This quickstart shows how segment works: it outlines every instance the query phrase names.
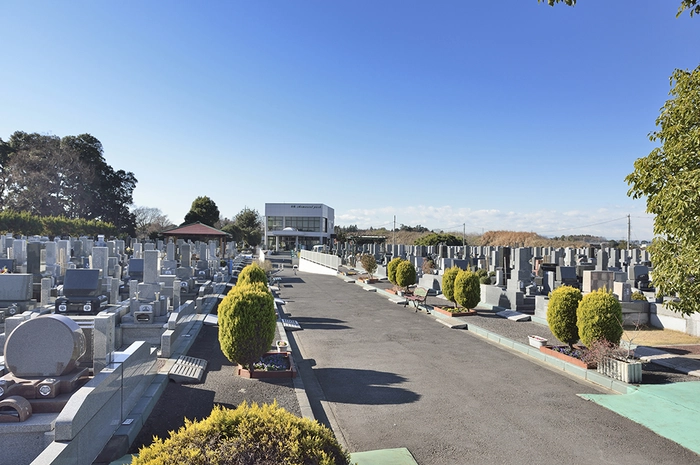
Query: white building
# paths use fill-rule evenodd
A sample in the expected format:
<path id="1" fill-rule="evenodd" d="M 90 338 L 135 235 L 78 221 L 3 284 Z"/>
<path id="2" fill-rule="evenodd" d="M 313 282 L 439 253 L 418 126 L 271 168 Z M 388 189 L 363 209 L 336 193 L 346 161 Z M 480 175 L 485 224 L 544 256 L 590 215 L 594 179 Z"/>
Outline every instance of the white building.
<path id="1" fill-rule="evenodd" d="M 332 248 L 332 240 L 334 233 L 334 209 L 323 204 L 299 203 L 265 203 L 265 245 L 272 250 L 312 250 L 313 245 L 327 245 Z"/>

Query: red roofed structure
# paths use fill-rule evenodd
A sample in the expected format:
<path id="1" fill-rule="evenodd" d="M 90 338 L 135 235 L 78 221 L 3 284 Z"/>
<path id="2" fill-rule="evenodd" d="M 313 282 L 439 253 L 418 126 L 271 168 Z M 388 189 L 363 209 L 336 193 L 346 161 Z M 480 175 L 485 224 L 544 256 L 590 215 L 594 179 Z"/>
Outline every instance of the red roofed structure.
<path id="1" fill-rule="evenodd" d="M 226 239 L 231 237 L 230 234 L 207 225 L 200 222 L 196 222 L 166 231 L 162 232 L 163 236 L 183 239 L 188 240 L 188 239 L 205 241 L 211 239 L 219 239 L 222 253 L 225 249 Z"/>

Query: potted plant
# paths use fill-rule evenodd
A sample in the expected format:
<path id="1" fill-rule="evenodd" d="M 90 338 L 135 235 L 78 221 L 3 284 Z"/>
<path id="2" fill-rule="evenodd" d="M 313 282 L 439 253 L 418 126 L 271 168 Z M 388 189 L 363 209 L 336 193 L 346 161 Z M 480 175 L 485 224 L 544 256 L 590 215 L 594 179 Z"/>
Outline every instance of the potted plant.
<path id="1" fill-rule="evenodd" d="M 284 340 L 277 340 L 276 343 L 277 351 L 281 353 L 283 353 L 287 352 L 289 344 Z"/>

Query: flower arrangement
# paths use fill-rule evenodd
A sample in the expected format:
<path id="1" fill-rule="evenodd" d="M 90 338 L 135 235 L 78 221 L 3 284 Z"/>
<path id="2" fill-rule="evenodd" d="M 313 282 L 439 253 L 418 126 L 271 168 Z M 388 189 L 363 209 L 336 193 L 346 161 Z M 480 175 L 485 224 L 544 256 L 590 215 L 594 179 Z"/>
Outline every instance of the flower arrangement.
<path id="1" fill-rule="evenodd" d="M 290 364 L 287 356 L 280 354 L 269 354 L 261 357 L 260 361 L 254 363 L 253 366 L 254 370 L 267 371 L 282 371 L 290 369 Z"/>

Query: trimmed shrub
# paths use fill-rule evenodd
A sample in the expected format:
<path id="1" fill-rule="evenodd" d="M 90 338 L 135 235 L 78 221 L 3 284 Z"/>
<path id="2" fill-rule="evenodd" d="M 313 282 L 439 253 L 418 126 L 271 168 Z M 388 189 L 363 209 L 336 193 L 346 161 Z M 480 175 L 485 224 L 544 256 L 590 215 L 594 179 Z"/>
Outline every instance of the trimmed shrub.
<path id="1" fill-rule="evenodd" d="M 396 279 L 396 268 L 403 260 L 399 257 L 394 257 L 387 265 L 387 274 L 389 281 L 393 284 L 397 284 Z"/>
<path id="2" fill-rule="evenodd" d="M 635 292 L 631 294 L 631 300 L 634 301 L 647 301 L 647 299 L 645 295 L 640 291 L 635 291 Z"/>
<path id="3" fill-rule="evenodd" d="M 270 348 L 275 335 L 277 317 L 273 297 L 266 284 L 258 283 L 234 286 L 218 306 L 219 341 L 222 352 L 230 361 L 239 364 L 248 369 L 252 369 L 252 364 L 258 361 Z"/>
<path id="4" fill-rule="evenodd" d="M 331 465 L 346 465 L 350 463 L 349 455 L 338 442 L 331 430 L 316 421 L 298 417 L 275 404 L 258 406 L 255 402 L 250 406 L 245 401 L 234 410 L 216 405 L 208 417 L 200 421 L 185 420 L 185 426 L 171 432 L 168 439 L 155 438 L 151 445 L 141 448 L 138 455 L 133 458 L 132 465 L 174 465 L 185 464 L 196 465 L 217 464 L 238 465 L 248 464 L 271 465 L 276 464 L 301 465 L 308 464 Z"/>
<path id="5" fill-rule="evenodd" d="M 600 289 L 584 296 L 578 305 L 577 314 L 579 336 L 583 345 L 590 346 L 594 341 L 605 340 L 614 344 L 619 344 L 623 331 L 622 323 L 623 319 L 622 314 L 621 304 L 613 294 L 605 289 Z"/>
<path id="6" fill-rule="evenodd" d="M 454 282 L 457 275 L 461 270 L 459 267 L 454 266 L 445 270 L 442 279 L 442 292 L 446 299 L 452 302 L 455 302 L 454 293 Z"/>
<path id="7" fill-rule="evenodd" d="M 258 282 L 267 285 L 268 283 L 268 279 L 267 275 L 263 269 L 256 263 L 251 263 L 243 268 L 239 274 L 236 284 L 237 286 L 241 286 Z"/>
<path id="8" fill-rule="evenodd" d="M 491 285 L 491 277 L 487 276 L 484 276 L 480 278 L 480 283 L 483 284 L 487 285 Z"/>
<path id="9" fill-rule="evenodd" d="M 377 264 L 374 255 L 370 254 L 363 254 L 360 259 L 362 266 L 368 274 L 371 279 L 377 269 Z"/>
<path id="10" fill-rule="evenodd" d="M 477 306 L 480 301 L 480 293 L 481 291 L 479 278 L 478 274 L 468 270 L 461 270 L 454 279 L 454 299 L 457 304 L 467 309 L 472 309 Z"/>
<path id="11" fill-rule="evenodd" d="M 580 290 L 570 286 L 562 286 L 557 288 L 549 294 L 549 300 L 547 312 L 547 322 L 552 333 L 559 340 L 571 346 L 579 340 L 579 330 L 577 326 L 577 309 L 582 297 Z"/>
<path id="12" fill-rule="evenodd" d="M 407 260 L 402 260 L 396 268 L 396 285 L 403 287 L 408 291 L 408 287 L 415 284 L 417 276 L 415 267 Z"/>

